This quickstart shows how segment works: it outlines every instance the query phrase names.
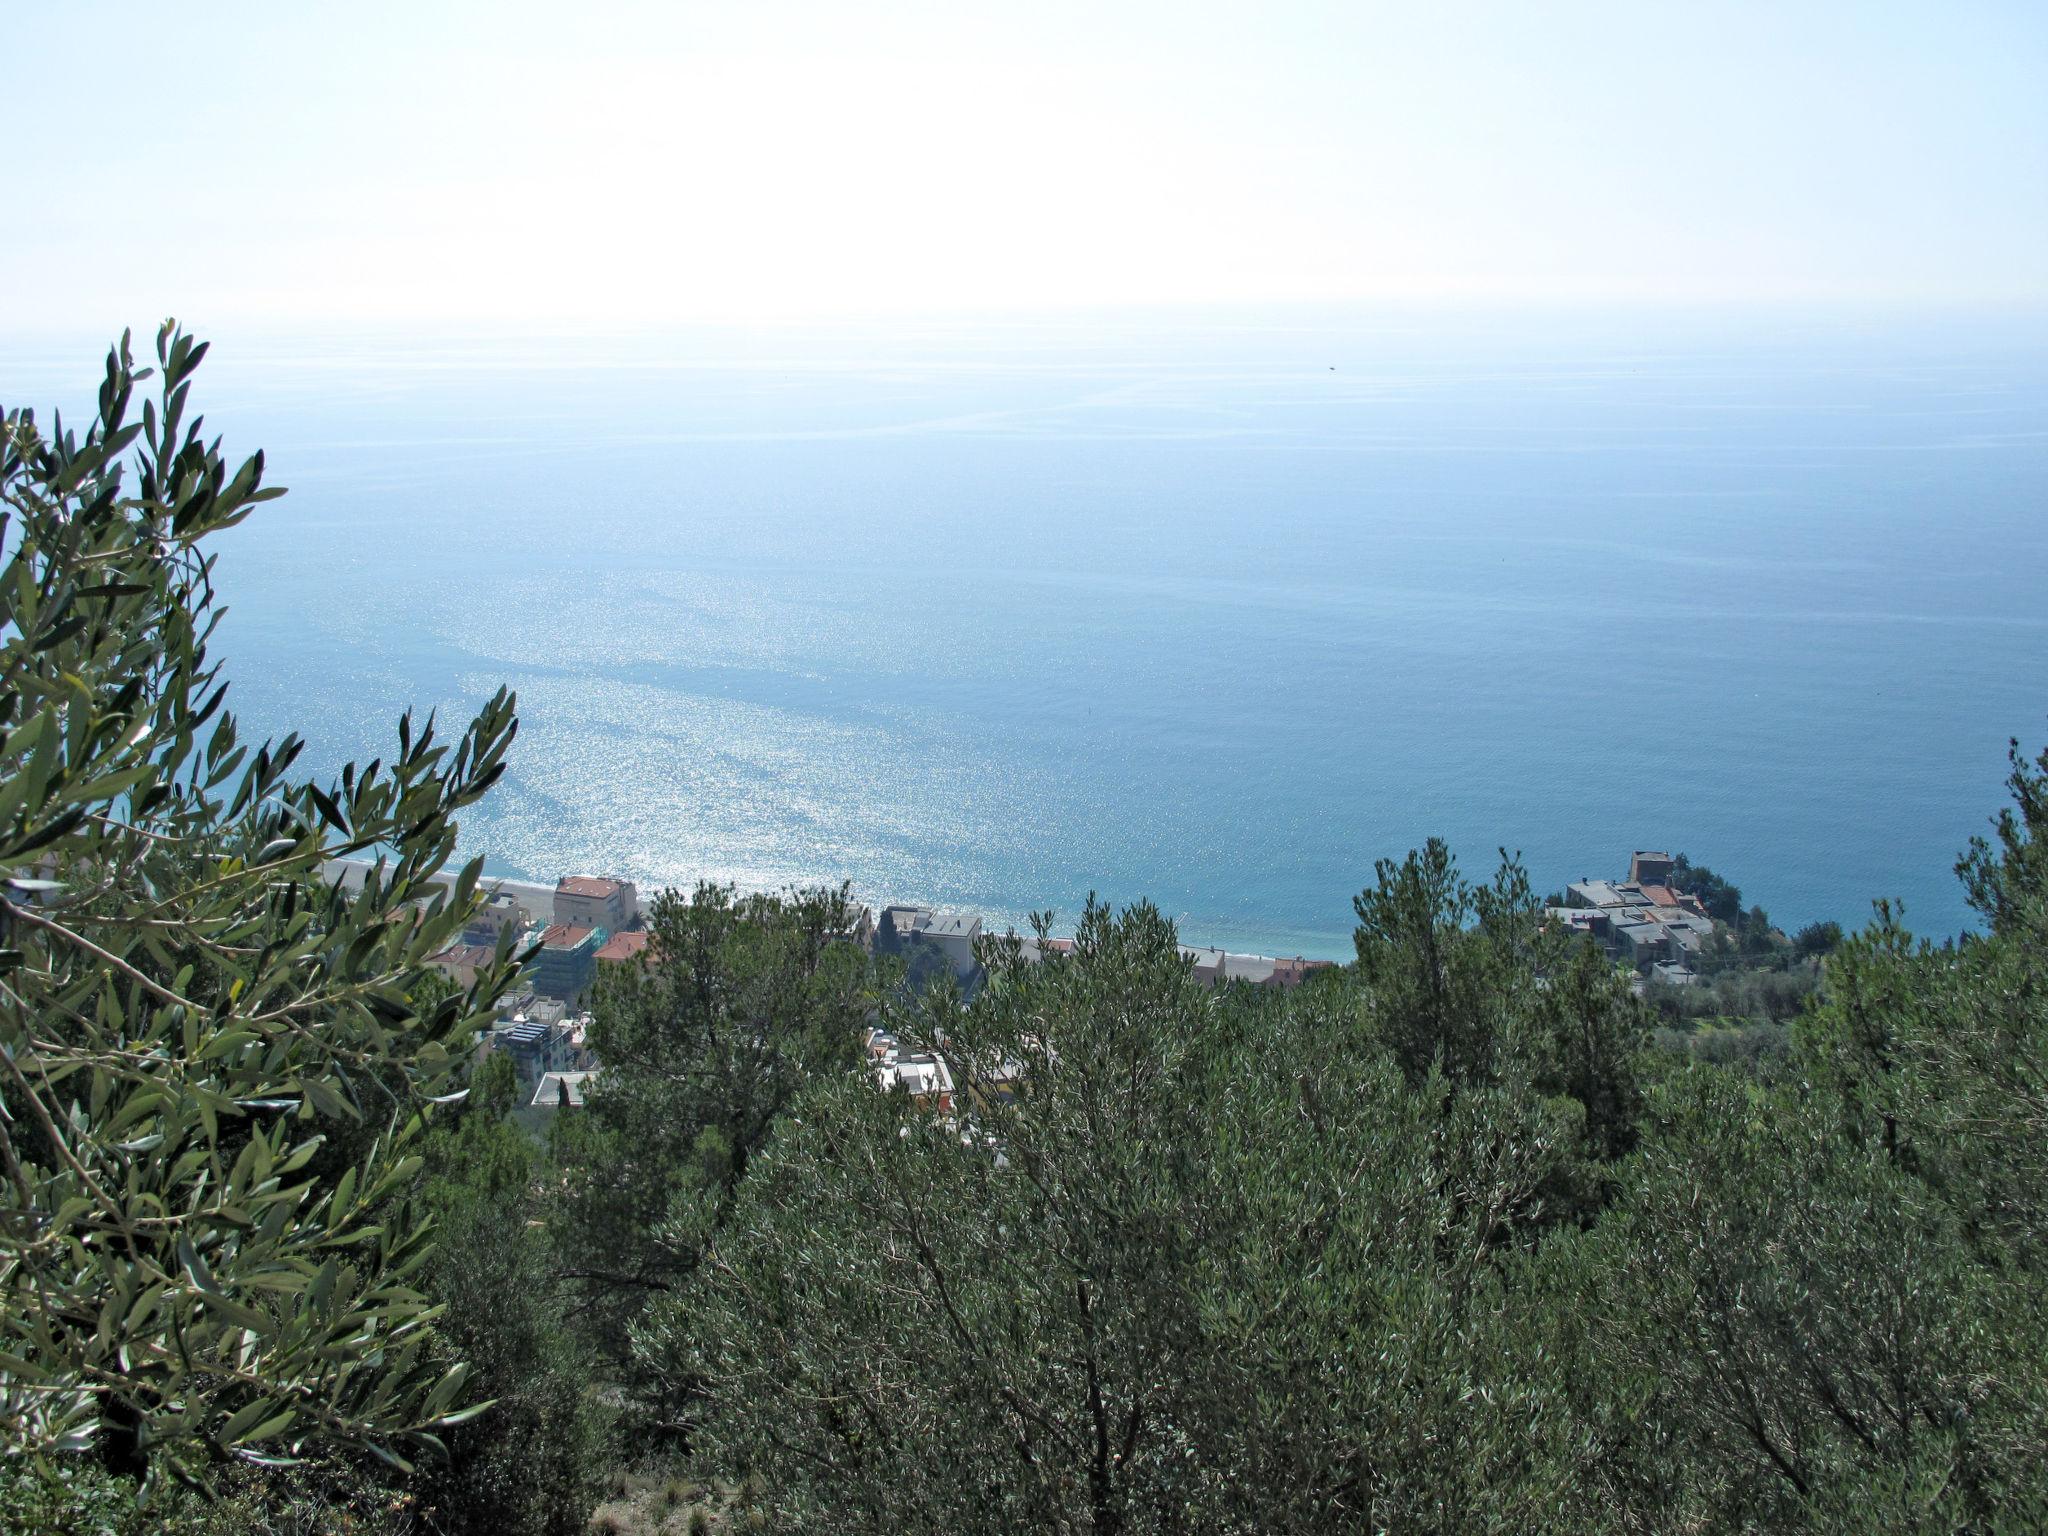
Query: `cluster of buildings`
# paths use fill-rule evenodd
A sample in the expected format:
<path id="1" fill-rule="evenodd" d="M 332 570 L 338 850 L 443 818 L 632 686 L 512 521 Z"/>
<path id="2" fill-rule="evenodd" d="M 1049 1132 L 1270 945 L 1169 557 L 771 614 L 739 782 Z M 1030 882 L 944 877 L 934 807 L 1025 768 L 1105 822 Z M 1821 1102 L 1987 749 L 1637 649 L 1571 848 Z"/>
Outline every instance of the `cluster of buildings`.
<path id="1" fill-rule="evenodd" d="M 1683 987 L 1698 982 L 1698 957 L 1715 926 L 1697 899 L 1668 885 L 1675 862 L 1668 853 L 1638 850 L 1632 855 L 1627 880 L 1614 882 L 1589 878 L 1568 885 L 1565 906 L 1547 908 L 1547 918 L 1599 941 L 1613 957 L 1648 978 Z"/>
<path id="2" fill-rule="evenodd" d="M 511 1057 L 526 1102 L 537 1110 L 579 1105 L 599 1068 L 589 1046 L 590 1014 L 582 1008 L 602 965 L 654 963 L 637 890 L 632 882 L 609 877 L 565 876 L 552 887 L 497 881 L 459 942 L 432 958 L 437 969 L 465 988 L 493 962 L 502 935 L 509 932 L 514 949 L 538 948 L 516 985 L 497 1000 L 496 1020 L 479 1048 Z M 1663 852 L 1635 851 L 1625 880 L 1582 879 L 1567 886 L 1564 905 L 1546 908 L 1548 920 L 1585 934 L 1642 976 L 1681 986 L 1698 981 L 1698 956 L 1715 927 L 1696 898 L 1671 888 L 1674 859 Z M 978 972 L 975 948 L 984 931 L 980 915 L 913 904 L 894 904 L 875 910 L 855 904 L 839 937 L 864 949 L 902 955 L 928 954 L 965 982 Z M 889 1030 L 875 1029 L 864 1042 L 868 1068 L 884 1088 L 901 1087 L 919 1102 L 951 1115 L 956 1086 L 943 1058 L 907 1048 Z M 1336 962 L 1247 954 L 1183 944 L 1181 952 L 1196 979 L 1211 986 L 1295 987 Z M 1072 939 L 1022 939 L 1026 960 L 1072 952 Z"/>
<path id="3" fill-rule="evenodd" d="M 964 979 L 978 967 L 972 950 L 983 929 L 980 916 L 918 906 L 898 905 L 884 908 L 880 919 L 870 922 L 866 908 L 860 908 L 849 935 L 872 949 L 879 934 L 881 946 L 901 952 L 926 944 Z M 893 1031 L 877 1028 L 869 1031 L 863 1044 L 868 1067 L 879 1088 L 904 1090 L 916 1104 L 950 1118 L 955 1112 L 956 1085 L 949 1063 L 935 1052 L 909 1049 Z M 1319 969 L 1332 968 L 1336 962 L 1244 954 L 1183 945 L 1179 949 L 1198 981 L 1213 986 L 1237 983 L 1276 988 L 1296 987 Z M 1023 958 L 1032 964 L 1051 956 L 1070 955 L 1075 948 L 1073 939 L 1024 937 L 1019 941 Z M 975 1085 L 975 1091 L 1005 1095 L 1019 1090 L 1025 1073 L 1021 1063 L 1009 1062 Z"/>
<path id="4" fill-rule="evenodd" d="M 895 1032 L 877 1028 L 868 1030 L 864 1043 L 865 1060 L 877 1084 L 886 1091 L 901 1087 L 921 1107 L 950 1115 L 954 1110 L 954 1078 L 946 1061 L 936 1053 L 906 1050 Z"/>
<path id="5" fill-rule="evenodd" d="M 872 1027 L 864 1039 L 865 1064 L 878 1087 L 885 1091 L 903 1090 L 917 1106 L 950 1119 L 955 1119 L 956 1083 L 952 1066 L 937 1052 L 910 1048 L 894 1031 Z M 1011 1057 L 990 1069 L 977 1072 L 963 1090 L 972 1107 L 1010 1099 L 1025 1089 L 1028 1072 L 1023 1062 Z"/>
<path id="6" fill-rule="evenodd" d="M 513 988 L 498 997 L 495 1022 L 479 1046 L 482 1054 L 505 1052 L 512 1061 L 525 1099 L 536 1109 L 578 1105 L 597 1065 L 589 1046 L 590 1015 L 581 1008 L 601 963 L 638 960 L 648 943 L 637 891 L 632 882 L 604 877 L 565 876 L 551 890 L 509 882 L 496 882 L 459 942 L 432 958 L 433 967 L 465 988 L 494 961 L 501 935 L 509 931 L 515 951 L 538 944 L 538 951 Z"/>
<path id="7" fill-rule="evenodd" d="M 504 933 L 515 950 L 538 947 L 515 987 L 498 998 L 496 1020 L 479 1049 L 511 1056 L 526 1101 L 536 1110 L 578 1105 L 598 1066 L 588 1044 L 591 1015 L 582 1009 L 602 965 L 653 963 L 638 893 L 632 882 L 604 876 L 564 876 L 551 888 L 510 881 L 493 882 L 484 903 L 458 942 L 431 959 L 436 969 L 464 988 L 492 964 Z M 855 904 L 840 937 L 866 950 L 905 955 L 926 952 L 965 982 L 979 969 L 974 947 L 985 931 L 980 915 L 906 903 L 874 909 Z M 1276 988 L 1293 987 L 1335 962 L 1234 953 L 1212 948 L 1181 946 L 1197 980 L 1215 986 L 1237 983 Z M 870 1066 L 883 1086 L 902 1086 L 919 1100 L 950 1113 L 955 1085 L 943 1060 L 903 1049 L 892 1033 L 877 1029 L 865 1042 Z M 1072 951 L 1071 939 L 1022 940 L 1026 959 Z"/>
<path id="8" fill-rule="evenodd" d="M 496 881 L 459 942 L 432 958 L 434 967 L 465 988 L 490 967 L 507 932 L 514 950 L 536 949 L 516 985 L 498 999 L 495 1022 L 479 1046 L 482 1053 L 504 1052 L 512 1059 L 525 1102 L 538 1111 L 580 1105 L 599 1068 L 590 1048 L 591 1015 L 582 1008 L 602 965 L 657 963 L 633 882 L 598 876 L 564 876 L 553 887 Z M 1567 886 L 1563 905 L 1546 907 L 1547 920 L 1588 936 L 1645 978 L 1685 987 L 1699 980 L 1698 960 L 1715 927 L 1698 900 L 1670 885 L 1675 860 L 1668 853 L 1637 850 L 1624 880 L 1582 879 Z M 838 938 L 872 952 L 931 957 L 970 985 L 978 970 L 975 948 L 984 931 L 980 915 L 913 904 L 894 904 L 875 910 L 855 904 Z M 954 1115 L 956 1086 L 949 1064 L 937 1054 L 910 1048 L 890 1031 L 876 1028 L 863 1041 L 867 1068 L 884 1089 L 900 1088 L 921 1104 L 946 1116 Z M 1292 989 L 1335 961 L 1257 955 L 1183 944 L 1180 951 L 1198 982 Z M 1073 952 L 1072 939 L 1027 937 L 1019 941 L 1027 961 Z M 1021 1069 L 997 1075 L 997 1091 L 1015 1091 L 1023 1077 Z M 360 878 L 360 869 L 339 868 L 340 879 Z"/>
<path id="9" fill-rule="evenodd" d="M 1197 980 L 1216 987 L 1237 982 L 1267 988 L 1290 989 L 1299 985 L 1317 971 L 1335 968 L 1336 962 L 1299 957 L 1283 958 L 1234 953 L 1212 948 L 1195 948 L 1183 945 L 1180 953 L 1191 962 Z"/>

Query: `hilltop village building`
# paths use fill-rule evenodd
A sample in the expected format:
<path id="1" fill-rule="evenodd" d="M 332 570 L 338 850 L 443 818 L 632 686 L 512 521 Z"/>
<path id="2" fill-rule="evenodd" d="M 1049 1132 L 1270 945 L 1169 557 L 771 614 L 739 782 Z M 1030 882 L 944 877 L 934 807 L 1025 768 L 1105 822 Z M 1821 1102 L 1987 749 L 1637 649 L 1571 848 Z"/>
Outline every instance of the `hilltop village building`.
<path id="1" fill-rule="evenodd" d="M 1653 852 L 1637 850 L 1632 855 L 1629 876 L 1629 883 L 1645 887 L 1667 885 L 1675 866 L 1674 857 L 1664 852 Z"/>
<path id="2" fill-rule="evenodd" d="M 983 931 L 980 916 L 911 905 L 892 905 L 884 908 L 876 932 L 892 932 L 899 945 L 927 944 L 942 955 L 957 975 L 964 978 L 972 974 L 976 965 L 972 947 Z"/>
<path id="3" fill-rule="evenodd" d="M 1566 887 L 1566 906 L 1549 908 L 1547 918 L 1596 939 L 1617 959 L 1642 974 L 1675 985 L 1689 985 L 1697 981 L 1697 959 L 1714 926 L 1695 897 L 1672 890 L 1667 883 L 1674 867 L 1673 857 L 1663 852 L 1637 851 L 1632 855 L 1628 880 L 1615 882 L 1588 877 Z"/>
<path id="4" fill-rule="evenodd" d="M 845 926 L 834 935 L 842 942 L 849 942 L 865 950 L 872 951 L 877 927 L 877 922 L 874 912 L 866 905 L 855 903 L 848 905 Z"/>
<path id="5" fill-rule="evenodd" d="M 432 956 L 428 962 L 431 967 L 457 985 L 466 989 L 473 984 L 479 970 L 487 969 L 496 957 L 495 939 L 489 945 L 466 942 L 457 944 Z"/>
<path id="6" fill-rule="evenodd" d="M 1334 968 L 1335 962 L 1297 957 L 1283 958 L 1227 952 L 1220 949 L 1182 946 L 1181 953 L 1192 965 L 1196 979 L 1212 986 L 1222 986 L 1236 982 L 1263 987 L 1287 989 L 1297 986 L 1318 970 Z"/>
<path id="7" fill-rule="evenodd" d="M 1286 990 L 1299 985 L 1317 972 L 1336 968 L 1337 962 L 1303 957 L 1276 957 L 1228 952 L 1220 949 L 1181 945 L 1180 951 L 1198 981 L 1211 986 L 1239 983 Z M 1025 937 L 1020 942 L 1024 959 L 1034 963 L 1044 957 L 1071 955 L 1075 946 L 1071 939 Z"/>

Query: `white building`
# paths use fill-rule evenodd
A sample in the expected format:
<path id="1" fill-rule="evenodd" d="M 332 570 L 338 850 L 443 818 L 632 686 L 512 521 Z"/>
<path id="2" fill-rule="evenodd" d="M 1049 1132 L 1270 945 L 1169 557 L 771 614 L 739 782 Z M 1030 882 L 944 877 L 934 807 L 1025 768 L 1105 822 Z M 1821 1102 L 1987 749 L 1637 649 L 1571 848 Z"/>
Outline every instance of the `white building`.
<path id="1" fill-rule="evenodd" d="M 973 971 L 976 963 L 972 947 L 981 934 L 981 918 L 977 915 L 940 911 L 932 914 L 930 920 L 918 935 L 921 940 L 938 948 L 946 957 L 956 974 L 965 977 Z"/>
<path id="2" fill-rule="evenodd" d="M 541 1075 L 530 1104 L 533 1109 L 579 1108 L 585 1105 L 588 1086 L 596 1075 L 594 1070 L 548 1071 Z"/>
<path id="3" fill-rule="evenodd" d="M 915 942 L 929 943 L 940 952 L 957 975 L 965 977 L 975 969 L 973 946 L 982 931 L 980 916 L 904 904 L 885 907 L 878 933 L 892 933 L 899 944 L 906 945 Z"/>
<path id="4" fill-rule="evenodd" d="M 922 1107 L 950 1113 L 953 1107 L 954 1083 L 949 1067 L 943 1059 L 929 1052 L 903 1052 L 894 1033 L 882 1030 L 870 1030 L 865 1046 L 866 1055 L 876 1084 L 885 1092 L 901 1087 Z"/>

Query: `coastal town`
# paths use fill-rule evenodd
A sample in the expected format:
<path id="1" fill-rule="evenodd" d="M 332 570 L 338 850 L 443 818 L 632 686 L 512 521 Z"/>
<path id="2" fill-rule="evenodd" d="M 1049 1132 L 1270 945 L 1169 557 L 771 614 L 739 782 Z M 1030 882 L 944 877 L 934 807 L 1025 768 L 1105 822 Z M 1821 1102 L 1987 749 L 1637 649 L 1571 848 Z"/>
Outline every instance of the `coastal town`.
<path id="1" fill-rule="evenodd" d="M 536 1111 L 580 1107 L 600 1065 L 591 1049 L 589 1002 L 601 970 L 610 966 L 658 967 L 639 891 L 632 880 L 602 875 L 564 875 L 552 886 L 507 879 L 486 881 L 484 900 L 459 942 L 431 958 L 434 969 L 466 988 L 490 965 L 506 932 L 513 950 L 534 950 L 515 987 L 498 998 L 494 1024 L 480 1046 L 482 1053 L 505 1052 L 514 1064 L 523 1100 Z M 1582 878 L 1544 909 L 1544 920 L 1598 942 L 1615 962 L 1637 972 L 1638 985 L 1692 986 L 1699 978 L 1698 961 L 1715 925 L 1697 898 L 1673 887 L 1674 856 L 1640 849 L 1632 854 L 1623 880 Z M 869 952 L 895 953 L 972 985 L 980 968 L 975 949 L 987 930 L 980 914 L 906 902 L 874 907 L 854 902 L 841 938 Z M 1292 989 L 1336 963 L 1326 959 L 1269 956 L 1184 944 L 1180 950 L 1194 977 L 1205 985 Z M 950 1111 L 954 1084 L 941 1057 L 907 1049 L 891 1032 L 877 1029 L 864 1042 L 868 1063 L 878 1082 Z M 1072 950 L 1070 938 L 1019 939 L 1026 960 Z M 343 881 L 362 878 L 361 865 L 337 870 Z"/>
<path id="2" fill-rule="evenodd" d="M 459 942 L 432 957 L 432 967 L 458 985 L 468 986 L 494 959 L 501 935 L 509 930 L 513 949 L 536 948 L 516 987 L 497 999 L 496 1021 L 480 1048 L 509 1054 L 530 1107 L 540 1110 L 579 1106 L 599 1065 L 590 1049 L 588 1001 L 603 966 L 657 966 L 638 889 L 632 881 L 608 876 L 566 875 L 551 888 L 512 880 L 486 881 L 484 901 Z M 941 966 L 963 982 L 972 982 L 980 966 L 974 950 L 986 931 L 981 915 L 915 904 L 873 906 L 852 903 L 842 939 L 873 954 L 878 947 Z M 1184 945 L 1181 950 L 1197 979 L 1207 984 L 1291 988 L 1336 962 L 1299 956 L 1275 957 Z M 904 1051 L 888 1031 L 872 1031 L 865 1046 L 878 1080 L 950 1108 L 952 1085 L 944 1063 L 935 1057 Z M 1071 949 L 1071 939 L 1020 940 L 1027 960 Z M 341 869 L 342 879 L 360 878 L 359 867 Z"/>

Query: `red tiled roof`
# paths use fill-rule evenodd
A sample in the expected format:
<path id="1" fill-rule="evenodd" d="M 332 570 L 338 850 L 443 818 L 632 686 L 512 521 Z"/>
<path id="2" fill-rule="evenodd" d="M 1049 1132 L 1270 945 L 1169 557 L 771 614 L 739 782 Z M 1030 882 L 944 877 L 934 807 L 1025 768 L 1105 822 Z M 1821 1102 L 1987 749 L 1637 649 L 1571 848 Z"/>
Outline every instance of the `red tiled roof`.
<path id="1" fill-rule="evenodd" d="M 596 953 L 596 960 L 611 962 L 626 962 L 640 957 L 648 947 L 650 935 L 644 930 L 623 930 L 613 935 Z"/>
<path id="2" fill-rule="evenodd" d="M 1653 884 L 1644 884 L 1641 888 L 1643 894 L 1652 904 L 1662 906 L 1679 906 L 1679 898 L 1669 887 Z"/>
<path id="3" fill-rule="evenodd" d="M 557 894 L 562 894 L 599 899 L 607 898 L 621 889 L 621 882 L 604 877 L 566 876 L 560 879 L 556 888 Z"/>
<path id="4" fill-rule="evenodd" d="M 549 926 L 542 935 L 542 944 L 547 947 L 573 948 L 595 930 L 589 925 L 556 923 Z"/>

